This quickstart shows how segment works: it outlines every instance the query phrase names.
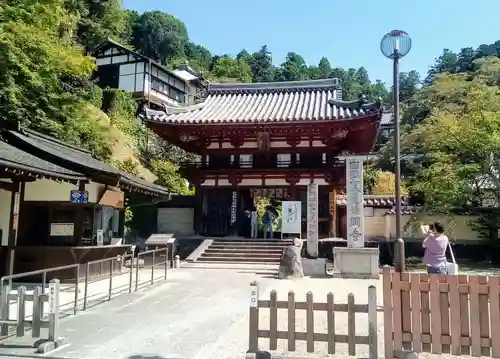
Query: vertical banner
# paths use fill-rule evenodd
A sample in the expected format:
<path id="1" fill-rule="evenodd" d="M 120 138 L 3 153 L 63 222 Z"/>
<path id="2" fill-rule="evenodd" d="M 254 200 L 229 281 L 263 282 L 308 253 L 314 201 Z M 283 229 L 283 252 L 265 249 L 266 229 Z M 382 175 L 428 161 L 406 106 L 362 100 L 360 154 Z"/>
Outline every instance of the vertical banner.
<path id="1" fill-rule="evenodd" d="M 355 157 L 346 159 L 346 177 L 347 211 L 347 246 L 350 248 L 364 248 L 364 221 L 363 202 L 364 198 L 363 193 L 363 161 Z"/>
<path id="2" fill-rule="evenodd" d="M 282 201 L 282 223 L 281 232 L 288 234 L 301 234 L 301 201 Z"/>
<path id="3" fill-rule="evenodd" d="M 310 183 L 307 187 L 307 251 L 310 256 L 314 257 L 318 257 L 318 185 L 315 183 Z"/>
<path id="4" fill-rule="evenodd" d="M 230 215 L 231 219 L 231 225 L 233 225 L 237 220 L 237 210 L 238 192 L 233 190 L 232 195 L 231 210 Z"/>

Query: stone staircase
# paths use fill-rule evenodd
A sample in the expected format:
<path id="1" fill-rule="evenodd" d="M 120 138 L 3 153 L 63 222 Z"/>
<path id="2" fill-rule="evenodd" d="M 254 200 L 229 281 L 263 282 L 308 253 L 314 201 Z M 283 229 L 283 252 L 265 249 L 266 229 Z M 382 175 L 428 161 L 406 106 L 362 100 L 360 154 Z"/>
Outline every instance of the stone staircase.
<path id="1" fill-rule="evenodd" d="M 210 245 L 194 260 L 198 263 L 254 264 L 278 265 L 284 248 L 293 244 L 293 240 L 280 240 L 244 239 L 239 240 L 231 239 L 214 239 Z"/>

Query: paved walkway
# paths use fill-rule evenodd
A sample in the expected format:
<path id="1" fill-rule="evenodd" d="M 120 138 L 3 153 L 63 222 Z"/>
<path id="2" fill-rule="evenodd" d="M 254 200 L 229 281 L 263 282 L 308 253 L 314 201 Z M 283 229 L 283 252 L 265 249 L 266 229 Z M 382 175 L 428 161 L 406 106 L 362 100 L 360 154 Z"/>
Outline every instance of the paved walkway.
<path id="1" fill-rule="evenodd" d="M 304 300 L 307 291 L 312 291 L 316 301 L 326 301 L 327 292 L 334 292 L 336 302 L 346 303 L 348 293 L 353 292 L 357 303 L 364 304 L 367 300 L 367 287 L 372 284 L 377 285 L 379 306 L 382 301 L 380 280 L 350 280 L 318 278 L 307 278 L 297 281 L 280 281 L 270 277 L 267 273 L 254 270 L 197 268 L 193 267 L 170 271 L 168 279 L 127 295 L 121 296 L 73 316 L 67 317 L 61 321 L 60 334 L 68 339 L 69 345 L 48 354 L 45 358 L 54 359 L 78 358 L 85 359 L 243 359 L 248 346 L 248 324 L 249 282 L 258 279 L 261 299 L 268 299 L 271 290 L 276 288 L 279 300 L 286 300 L 288 290 L 296 292 L 296 300 Z M 32 339 L 25 337 L 0 342 L 0 358 L 35 358 Z M 291 358 L 295 357 L 348 359 L 346 346 L 338 345 L 336 355 L 328 356 L 325 345 L 317 344 L 313 355 L 306 353 L 305 345 L 298 343 L 296 353 L 287 353 L 285 341 L 279 341 L 276 353 Z M 367 335 L 366 315 L 356 315 L 356 331 L 358 335 Z M 340 334 L 347 333 L 347 317 L 338 315 L 336 319 L 336 332 Z M 326 331 L 326 319 L 318 314 L 315 318 L 315 326 L 320 333 Z M 379 356 L 383 357 L 382 313 L 379 313 Z M 269 326 L 269 309 L 260 312 L 261 330 Z M 367 347 L 358 346 L 355 358 L 367 358 Z M 296 321 L 297 331 L 305 331 L 305 318 L 297 316 Z M 260 347 L 265 350 L 270 343 L 266 340 L 259 340 Z M 285 322 L 286 311 L 278 313 L 279 322 Z M 422 355 L 426 358 L 453 358 L 447 355 L 436 356 Z"/>
<path id="2" fill-rule="evenodd" d="M 80 358 L 91 359 L 110 358 L 119 359 L 160 358 L 171 359 L 184 358 L 197 359 L 226 358 L 217 354 L 219 349 L 224 349 L 231 340 L 231 352 L 227 354 L 227 358 L 243 358 L 247 345 L 247 333 L 234 333 L 233 328 L 247 322 L 249 295 L 249 283 L 259 275 L 253 273 L 242 273 L 236 270 L 190 269 L 169 270 L 169 279 L 129 295 L 122 296 L 74 316 L 69 316 L 61 321 L 60 335 L 68 338 L 69 346 L 50 353 L 48 357 L 61 358 Z M 34 340 L 12 338 L 0 343 L 0 358 L 14 358 L 16 354 L 32 358 L 33 349 L 26 346 Z M 235 335 L 238 339 L 234 344 Z"/>

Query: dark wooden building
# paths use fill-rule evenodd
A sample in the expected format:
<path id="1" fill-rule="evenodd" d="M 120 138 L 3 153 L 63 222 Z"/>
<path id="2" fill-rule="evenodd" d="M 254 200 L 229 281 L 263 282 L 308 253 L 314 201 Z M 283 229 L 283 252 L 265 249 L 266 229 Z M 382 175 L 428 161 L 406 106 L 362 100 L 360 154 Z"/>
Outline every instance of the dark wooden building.
<path id="1" fill-rule="evenodd" d="M 10 247 L 15 246 L 15 272 L 26 272 L 32 270 L 77 263 L 84 263 L 92 260 L 114 257 L 125 252 L 128 246 L 122 244 L 124 224 L 125 192 L 138 192 L 146 196 L 169 198 L 167 190 L 144 180 L 118 170 L 106 163 L 96 159 L 87 151 L 33 131 L 24 129 L 19 131 L 2 131 L 3 145 L 25 154 L 27 164 L 34 163 L 40 164 L 37 171 L 32 170 L 33 164 L 19 175 L 9 177 L 11 183 L 20 183 L 18 194 L 18 225 L 15 236 L 15 241 L 10 241 Z M 38 180 L 30 181 L 31 177 Z"/>
<path id="2" fill-rule="evenodd" d="M 301 200 L 305 220 L 306 187 L 312 180 L 319 185 L 319 220 L 320 234 L 333 236 L 337 231 L 340 217 L 336 204 L 336 193 L 345 187 L 345 172 L 344 163 L 336 158 L 341 155 L 352 154 L 368 154 L 374 145 L 382 114 L 381 103 L 367 104 L 363 100 L 348 102 L 340 101 L 341 88 L 337 79 L 272 83 L 236 84 L 210 84 L 205 102 L 190 106 L 166 106 L 160 111 L 145 107 L 142 115 L 148 126 L 160 136 L 186 150 L 201 155 L 201 160 L 181 168 L 182 173 L 196 189 L 197 204 L 194 213 L 194 226 L 197 233 L 211 236 L 242 235 L 247 229 L 247 225 L 239 226 L 239 219 L 244 211 L 253 207 L 253 197 L 262 196 L 272 197 L 278 200 L 284 199 Z"/>

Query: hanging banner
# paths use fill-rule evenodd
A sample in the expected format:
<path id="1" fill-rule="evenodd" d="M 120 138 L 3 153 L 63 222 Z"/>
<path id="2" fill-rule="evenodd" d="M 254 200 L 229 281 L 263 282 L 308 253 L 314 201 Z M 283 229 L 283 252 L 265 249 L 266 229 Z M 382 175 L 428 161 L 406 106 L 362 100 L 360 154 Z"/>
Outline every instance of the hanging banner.
<path id="1" fill-rule="evenodd" d="M 346 178 L 347 212 L 347 246 L 350 248 L 364 248 L 364 233 L 363 188 L 363 161 L 354 157 L 346 159 Z"/>
<path id="2" fill-rule="evenodd" d="M 301 201 L 282 201 L 282 221 L 281 232 L 288 234 L 301 234 Z"/>
<path id="3" fill-rule="evenodd" d="M 318 253 L 318 185 L 315 183 L 310 183 L 307 187 L 307 250 L 309 255 L 313 257 L 317 257 Z"/>

